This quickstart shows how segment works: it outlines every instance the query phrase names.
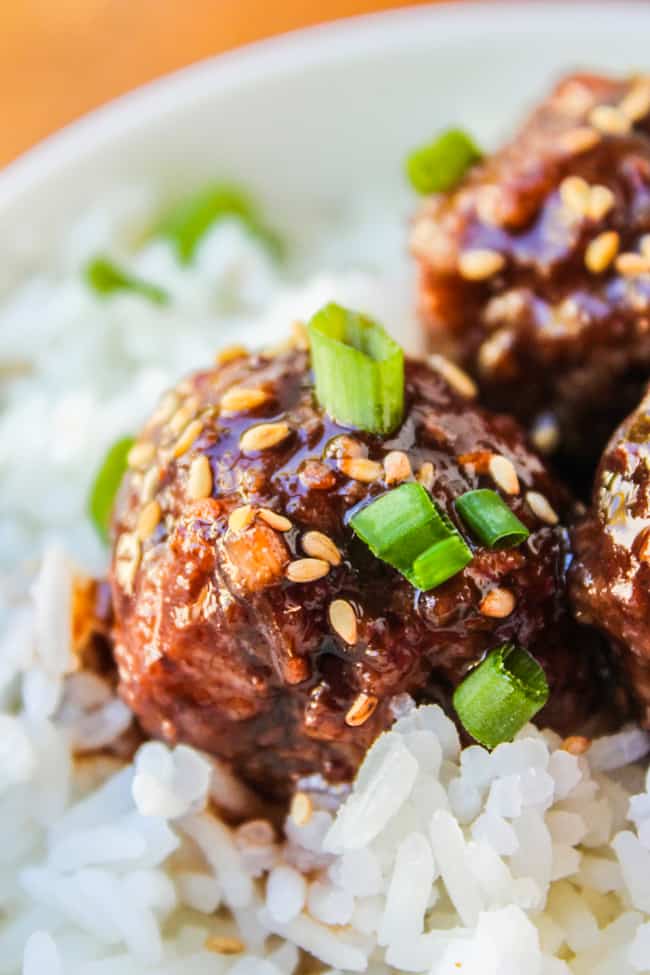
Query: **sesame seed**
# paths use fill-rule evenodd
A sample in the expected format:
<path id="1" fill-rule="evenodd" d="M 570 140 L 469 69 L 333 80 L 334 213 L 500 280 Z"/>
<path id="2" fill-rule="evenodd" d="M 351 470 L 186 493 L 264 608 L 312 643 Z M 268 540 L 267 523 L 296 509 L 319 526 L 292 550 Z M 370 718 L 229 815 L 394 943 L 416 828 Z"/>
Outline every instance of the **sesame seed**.
<path id="1" fill-rule="evenodd" d="M 604 134 L 609 135 L 622 135 L 627 133 L 631 127 L 631 121 L 619 108 L 609 105 L 598 105 L 592 109 L 589 115 L 589 121 L 595 128 Z"/>
<path id="2" fill-rule="evenodd" d="M 283 442 L 289 435 L 291 431 L 286 422 L 278 422 L 258 425 L 250 428 L 243 433 L 240 439 L 240 447 L 242 451 L 247 452 L 259 451 L 269 449 Z"/>
<path id="3" fill-rule="evenodd" d="M 345 724 L 351 727 L 356 727 L 364 724 L 373 714 L 378 704 L 378 699 L 376 696 L 367 694 L 362 691 L 357 697 L 348 711 L 345 716 Z"/>
<path id="4" fill-rule="evenodd" d="M 495 588 L 486 594 L 479 606 L 480 612 L 485 616 L 498 619 L 507 617 L 511 614 L 515 607 L 516 603 L 516 599 L 514 595 L 510 590 L 503 588 Z"/>
<path id="5" fill-rule="evenodd" d="M 580 126 L 562 133 L 558 138 L 556 144 L 560 152 L 565 155 L 579 155 L 593 148 L 601 139 L 599 132 L 592 128 L 587 126 Z"/>
<path id="6" fill-rule="evenodd" d="M 174 413 L 169 422 L 169 429 L 172 434 L 179 435 L 185 428 L 195 415 L 198 408 L 198 401 L 196 397 L 191 397 Z"/>
<path id="7" fill-rule="evenodd" d="M 387 484 L 399 483 L 406 480 L 412 476 L 412 468 L 408 457 L 403 451 L 391 451 L 385 457 L 383 462 L 385 474 L 385 479 Z"/>
<path id="8" fill-rule="evenodd" d="M 382 465 L 366 458 L 344 457 L 339 460 L 338 465 L 340 470 L 348 477 L 354 480 L 366 483 L 370 483 L 382 477 L 384 472 Z"/>
<path id="9" fill-rule="evenodd" d="M 546 413 L 540 415 L 534 420 L 530 434 L 531 440 L 536 449 L 545 454 L 552 453 L 558 445 L 560 438 L 560 433 L 557 421 L 552 414 Z"/>
<path id="10" fill-rule="evenodd" d="M 272 528 L 280 532 L 288 532 L 292 527 L 292 522 L 287 518 L 267 508 L 261 508 L 258 512 L 259 517 Z"/>
<path id="11" fill-rule="evenodd" d="M 472 399 L 476 397 L 479 392 L 475 383 L 467 373 L 457 365 L 444 356 L 437 354 L 433 354 L 429 356 L 427 361 L 432 368 L 441 375 L 456 392 L 468 399 Z"/>
<path id="12" fill-rule="evenodd" d="M 308 531 L 301 539 L 302 547 L 306 554 L 317 560 L 322 560 L 334 566 L 341 564 L 341 555 L 336 545 L 328 536 L 321 532 L 317 531 Z"/>
<path id="13" fill-rule="evenodd" d="M 203 430 L 203 422 L 197 418 L 188 425 L 175 443 L 172 452 L 174 457 L 177 458 L 183 454 L 191 447 Z"/>
<path id="14" fill-rule="evenodd" d="M 127 462 L 130 468 L 137 469 L 142 469 L 148 467 L 155 457 L 156 451 L 155 445 L 151 442 L 146 441 L 134 444 L 127 456 Z"/>
<path id="15" fill-rule="evenodd" d="M 574 214 L 578 216 L 583 217 L 588 214 L 590 198 L 590 186 L 583 178 L 575 176 L 569 176 L 562 180 L 559 187 L 559 192 L 562 204 Z"/>
<path id="16" fill-rule="evenodd" d="M 151 536 L 160 522 L 161 514 L 161 508 L 158 500 L 152 500 L 143 507 L 139 514 L 137 521 L 136 533 L 139 539 L 143 541 Z"/>
<path id="17" fill-rule="evenodd" d="M 478 248 L 465 251 L 460 255 L 458 265 L 461 276 L 467 280 L 478 281 L 484 280 L 501 270 L 505 264 L 505 258 L 497 251 L 486 248 Z"/>
<path id="18" fill-rule="evenodd" d="M 297 320 L 291 324 L 291 339 L 292 345 L 296 348 L 303 350 L 309 349 L 309 336 L 307 328 L 304 322 Z"/>
<path id="19" fill-rule="evenodd" d="M 318 580 L 326 575 L 330 569 L 330 562 L 317 558 L 302 558 L 289 563 L 286 570 L 286 576 L 290 581 L 298 583 L 306 583 Z"/>
<path id="20" fill-rule="evenodd" d="M 497 486 L 506 493 L 510 495 L 517 495 L 520 491 L 520 486 L 516 470 L 512 462 L 507 458 L 499 454 L 493 454 L 489 461 L 488 468 L 490 474 Z"/>
<path id="21" fill-rule="evenodd" d="M 237 938 L 224 936 L 208 936 L 205 940 L 204 945 L 205 949 L 211 952 L 224 955 L 234 955 L 241 954 L 245 949 L 244 943 Z"/>
<path id="22" fill-rule="evenodd" d="M 435 221 L 425 215 L 416 220 L 412 227 L 409 239 L 409 248 L 414 257 L 433 262 L 439 259 L 443 246 L 441 230 Z"/>
<path id="23" fill-rule="evenodd" d="M 503 360 L 510 349 L 513 341 L 512 334 L 509 330 L 504 328 L 496 331 L 481 344 L 478 353 L 478 364 L 481 371 L 488 374 L 494 372 Z"/>
<path id="24" fill-rule="evenodd" d="M 535 491 L 530 491 L 526 493 L 526 501 L 532 512 L 542 521 L 550 525 L 556 525 L 559 521 L 559 517 L 544 495 Z"/>
<path id="25" fill-rule="evenodd" d="M 432 490 L 434 479 L 434 468 L 433 464 L 429 462 L 425 462 L 421 466 L 417 474 L 417 480 L 428 490 Z"/>
<path id="26" fill-rule="evenodd" d="M 216 354 L 215 359 L 217 365 L 223 365 L 240 358 L 246 357 L 248 355 L 248 351 L 246 347 L 240 344 L 234 344 L 223 348 Z"/>
<path id="27" fill-rule="evenodd" d="M 328 613 L 329 621 L 333 629 L 342 640 L 348 645 L 353 646 L 357 643 L 357 618 L 352 604 L 343 599 L 335 599 L 329 606 Z"/>
<path id="28" fill-rule="evenodd" d="M 485 323 L 490 329 L 505 324 L 516 324 L 525 312 L 527 305 L 527 298 L 521 289 L 512 289 L 491 297 L 486 305 L 483 318 Z"/>
<path id="29" fill-rule="evenodd" d="M 141 557 L 141 548 L 140 541 L 135 533 L 123 533 L 117 541 L 115 552 L 115 573 L 117 581 L 123 590 L 130 596 L 133 592 L 133 585 Z"/>
<path id="30" fill-rule="evenodd" d="M 573 755 L 579 756 L 585 754 L 591 746 L 591 740 L 585 736 L 577 735 L 573 735 L 565 738 L 561 745 L 562 750 L 566 751 Z"/>
<path id="31" fill-rule="evenodd" d="M 173 391 L 169 391 L 164 395 L 159 404 L 154 416 L 155 421 L 159 423 L 164 423 L 168 422 L 177 410 L 180 404 L 178 394 Z"/>
<path id="32" fill-rule="evenodd" d="M 209 460 L 206 455 L 202 454 L 193 459 L 189 468 L 187 486 L 187 493 L 190 499 L 195 500 L 205 499 L 211 495 L 213 487 L 213 479 L 212 472 Z"/>
<path id="33" fill-rule="evenodd" d="M 235 508 L 230 514 L 228 520 L 228 529 L 234 533 L 240 532 L 245 530 L 253 523 L 255 516 L 255 510 L 252 505 L 247 504 Z"/>
<path id="34" fill-rule="evenodd" d="M 153 466 L 148 469 L 143 476 L 140 494 L 141 503 L 145 504 L 153 499 L 158 489 L 160 481 L 160 475 L 157 467 Z"/>
<path id="35" fill-rule="evenodd" d="M 613 208 L 616 201 L 615 196 L 611 189 L 601 184 L 595 184 L 590 190 L 588 206 L 588 217 L 597 221 L 603 219 Z"/>
<path id="36" fill-rule="evenodd" d="M 633 252 L 623 252 L 617 257 L 615 263 L 616 270 L 622 275 L 626 277 L 634 277 L 650 273 L 650 261 L 643 256 Z"/>
<path id="37" fill-rule="evenodd" d="M 647 81 L 641 81 L 635 83 L 619 104 L 619 109 L 630 121 L 635 122 L 640 120 L 646 116 L 650 111 L 650 86 Z"/>
<path id="38" fill-rule="evenodd" d="M 292 819 L 297 826 L 305 826 L 311 819 L 313 812 L 313 804 L 309 795 L 303 792 L 297 792 L 292 799 L 290 809 L 290 815 Z"/>
<path id="39" fill-rule="evenodd" d="M 225 393 L 221 399 L 220 406 L 223 412 L 237 412 L 250 410 L 255 408 L 268 400 L 269 396 L 264 390 L 257 388 L 233 387 Z"/>
<path id="40" fill-rule="evenodd" d="M 641 253 L 644 258 L 650 262 L 650 234 L 646 234 L 641 237 L 639 244 L 639 248 Z"/>
<path id="41" fill-rule="evenodd" d="M 608 268 L 616 256 L 620 242 L 620 238 L 618 233 L 614 231 L 608 231 L 600 234 L 593 239 L 587 246 L 584 259 L 587 270 L 595 274 L 601 273 Z"/>

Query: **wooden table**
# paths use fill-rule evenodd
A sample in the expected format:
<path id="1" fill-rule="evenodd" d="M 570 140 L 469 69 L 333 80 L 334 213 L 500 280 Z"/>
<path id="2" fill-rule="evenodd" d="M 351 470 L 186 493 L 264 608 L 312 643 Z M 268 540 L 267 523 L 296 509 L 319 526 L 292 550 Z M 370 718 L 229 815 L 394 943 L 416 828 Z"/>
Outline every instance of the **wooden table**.
<path id="1" fill-rule="evenodd" d="M 324 21 L 412 4 L 419 0 L 0 0 L 0 166 L 59 127 L 107 100 L 157 76 L 210 55 L 264 37 Z"/>

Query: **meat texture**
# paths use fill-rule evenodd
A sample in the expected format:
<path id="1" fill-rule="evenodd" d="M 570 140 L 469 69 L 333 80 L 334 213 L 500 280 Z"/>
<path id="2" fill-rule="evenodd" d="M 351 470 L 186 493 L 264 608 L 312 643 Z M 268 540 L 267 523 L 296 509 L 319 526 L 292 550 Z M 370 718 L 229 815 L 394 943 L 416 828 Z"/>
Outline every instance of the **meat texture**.
<path id="1" fill-rule="evenodd" d="M 590 75 L 575 75 L 565 78 L 536 109 L 512 142 L 473 168 L 455 191 L 427 199 L 414 223 L 410 245 L 420 267 L 420 310 L 433 343 L 465 366 L 479 382 L 486 405 L 513 413 L 528 426 L 535 446 L 546 453 L 557 452 L 565 470 L 581 485 L 587 482 L 612 431 L 638 402 L 650 370 L 650 77 L 622 81 Z"/>
<path id="2" fill-rule="evenodd" d="M 597 711 L 608 672 L 595 633 L 577 628 L 565 606 L 565 570 L 569 556 L 567 531 L 558 523 L 571 504 L 510 417 L 489 415 L 456 392 L 440 374 L 422 362 L 406 362 L 406 410 L 400 428 L 386 438 L 340 428 L 315 402 L 308 351 L 300 344 L 272 354 L 227 354 L 215 368 L 195 374 L 162 400 L 130 456 L 131 468 L 123 484 L 114 515 L 112 583 L 115 612 L 115 649 L 122 693 L 150 734 L 193 744 L 228 761 L 238 774 L 269 796 L 284 798 L 302 777 L 318 774 L 331 783 L 349 781 L 373 739 L 393 721 L 400 694 L 449 706 L 451 691 L 486 651 L 507 639 L 529 648 L 546 668 L 553 694 L 541 719 L 568 733 Z M 532 533 L 521 547 L 497 552 L 474 545 L 474 560 L 459 574 L 431 592 L 418 592 L 398 572 L 374 557 L 348 526 L 351 513 L 398 482 L 418 477 L 446 514 L 459 526 L 453 502 L 460 493 L 481 486 L 495 488 Z"/>
<path id="3" fill-rule="evenodd" d="M 570 591 L 577 617 L 581 620 L 599 626 L 614 642 L 618 648 L 639 706 L 641 718 L 646 727 L 650 727 L 650 393 L 646 393 L 639 407 L 617 430 L 606 449 L 597 474 L 591 510 L 575 529 L 576 560 L 570 571 Z"/>

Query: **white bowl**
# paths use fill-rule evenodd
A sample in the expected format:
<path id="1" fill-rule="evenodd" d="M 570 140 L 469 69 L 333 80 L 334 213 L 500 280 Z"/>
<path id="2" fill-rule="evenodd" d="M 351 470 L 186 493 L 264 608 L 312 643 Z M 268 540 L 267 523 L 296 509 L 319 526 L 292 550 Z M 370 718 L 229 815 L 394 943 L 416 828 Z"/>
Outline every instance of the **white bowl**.
<path id="1" fill-rule="evenodd" d="M 540 93 L 551 77 L 576 66 L 621 70 L 647 66 L 650 8 L 647 4 L 540 4 L 437 5 L 358 19 L 298 33 L 240 50 L 179 72 L 120 99 L 57 134 L 8 167 L 0 176 L 0 257 L 11 264 L 18 244 L 40 251 L 50 248 L 62 226 L 88 202 L 114 185 L 140 180 L 195 182 L 215 174 L 236 177 L 290 216 L 307 200 L 341 200 L 365 186 L 394 191 L 401 185 L 404 151 L 450 121 L 467 125 L 483 143 L 510 129 L 524 102 Z"/>

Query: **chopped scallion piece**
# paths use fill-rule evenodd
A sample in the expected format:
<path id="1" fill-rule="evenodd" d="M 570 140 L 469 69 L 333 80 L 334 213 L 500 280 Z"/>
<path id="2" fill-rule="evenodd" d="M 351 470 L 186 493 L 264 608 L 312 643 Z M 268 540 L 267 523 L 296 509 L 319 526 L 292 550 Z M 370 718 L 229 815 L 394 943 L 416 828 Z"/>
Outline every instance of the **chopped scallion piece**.
<path id="1" fill-rule="evenodd" d="M 389 433 L 397 427 L 402 419 L 404 405 L 404 356 L 401 347 L 375 322 L 363 315 L 331 303 L 314 315 L 309 324 L 311 352 L 317 398 L 322 406 L 338 423 L 378 434 Z"/>
<path id="2" fill-rule="evenodd" d="M 516 734 L 545 704 L 549 695 L 549 688 L 543 669 L 527 651 L 511 644 L 503 644 L 490 652 L 480 664 L 474 668 L 456 689 L 453 698 L 454 707 L 463 726 L 476 741 L 488 748 L 493 748 L 501 742 L 512 740 Z"/>
<path id="3" fill-rule="evenodd" d="M 128 273 L 120 268 L 107 258 L 97 257 L 89 262 L 85 268 L 84 275 L 87 283 L 97 294 L 103 296 L 122 291 L 129 291 L 139 294 L 157 304 L 166 304 L 169 300 L 169 294 L 160 287 Z"/>
<path id="4" fill-rule="evenodd" d="M 127 457 L 135 442 L 133 437 L 128 436 L 118 440 L 109 448 L 93 482 L 88 500 L 88 513 L 98 533 L 104 542 L 108 541 L 108 534 L 111 514 L 115 498 L 123 476 L 127 468 Z"/>
<path id="5" fill-rule="evenodd" d="M 454 576 L 461 571 L 472 559 L 472 553 L 458 533 L 454 533 L 447 538 L 435 543 L 423 552 L 414 562 L 411 577 L 411 581 L 416 587 L 425 591 L 435 588 Z"/>
<path id="6" fill-rule="evenodd" d="M 354 531 L 378 558 L 396 568 L 416 587 L 427 590 L 435 587 L 460 571 L 472 558 L 470 550 L 448 519 L 437 508 L 423 487 L 417 483 L 406 483 L 384 494 L 353 516 L 350 523 Z"/>
<path id="7" fill-rule="evenodd" d="M 169 211 L 156 229 L 156 233 L 169 239 L 174 246 L 181 262 L 186 264 L 191 261 L 202 238 L 215 222 L 228 218 L 237 219 L 255 237 L 263 243 L 274 257 L 281 258 L 284 250 L 282 241 L 263 221 L 253 200 L 239 187 L 227 184 L 212 184 L 202 189 L 180 202 Z"/>
<path id="8" fill-rule="evenodd" d="M 460 182 L 468 168 L 482 158 L 482 154 L 470 137 L 460 129 L 451 129 L 442 133 L 432 142 L 415 150 L 408 156 L 406 164 L 407 174 L 412 185 L 418 193 L 425 194 L 448 191 Z"/>
<path id="9" fill-rule="evenodd" d="M 412 565 L 425 550 L 435 543 L 450 537 L 452 531 L 421 484 L 411 481 L 385 493 L 376 500 L 367 505 L 354 515 L 350 523 L 355 532 L 379 558 L 397 567 Z"/>
<path id="10" fill-rule="evenodd" d="M 507 548 L 519 545 L 529 537 L 529 529 L 520 521 L 497 493 L 489 489 L 480 489 L 465 493 L 456 500 L 455 505 L 458 512 L 473 534 L 485 545 L 490 548 Z"/>

